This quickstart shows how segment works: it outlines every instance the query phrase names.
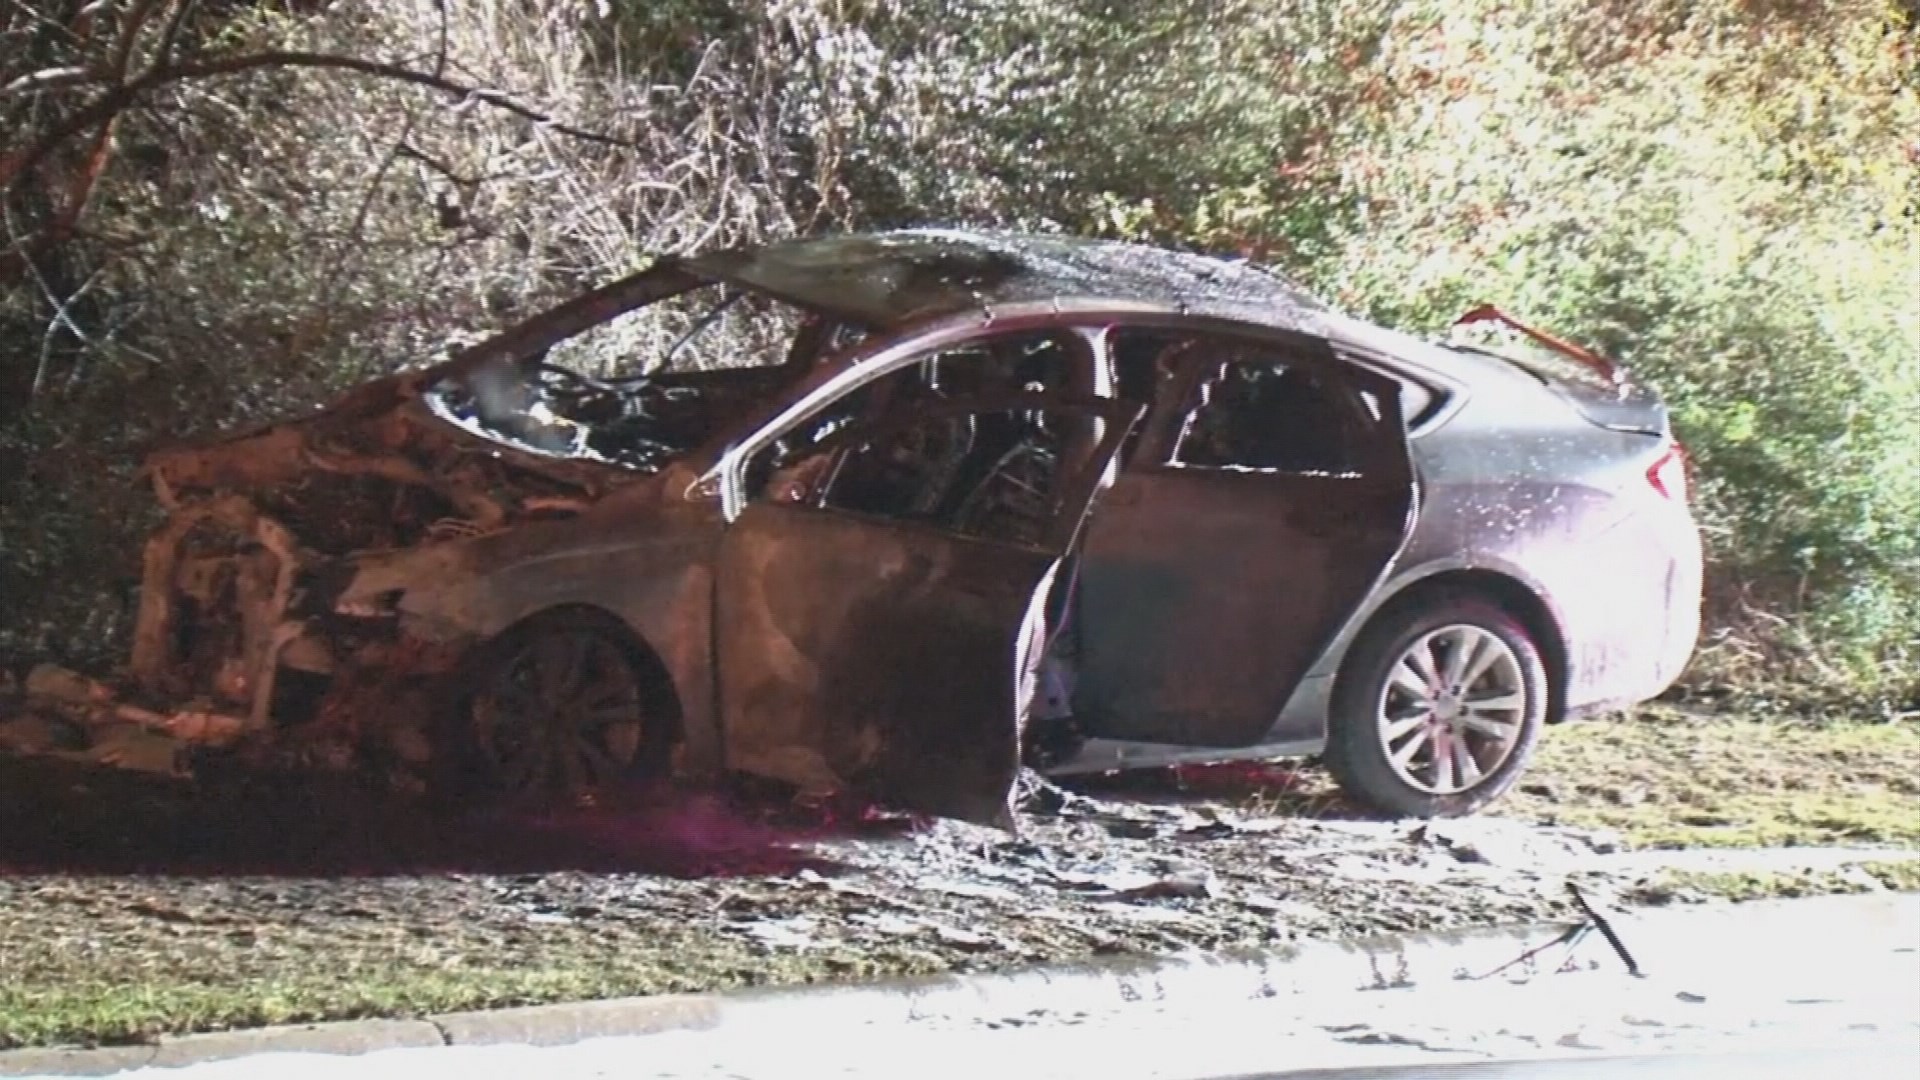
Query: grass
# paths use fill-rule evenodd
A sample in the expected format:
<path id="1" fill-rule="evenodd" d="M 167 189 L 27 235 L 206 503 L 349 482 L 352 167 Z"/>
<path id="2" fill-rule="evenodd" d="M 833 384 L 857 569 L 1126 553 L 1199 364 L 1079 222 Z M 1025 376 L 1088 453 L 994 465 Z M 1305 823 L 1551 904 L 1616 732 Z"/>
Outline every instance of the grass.
<path id="1" fill-rule="evenodd" d="M 628 963 L 600 941 L 575 950 L 545 946 L 522 953 L 537 958 L 532 966 L 510 963 L 511 957 L 451 963 L 380 953 L 314 954 L 274 976 L 232 981 L 187 982 L 171 971 L 85 973 L 52 987 L 45 983 L 0 987 L 0 1046 L 135 1044 L 168 1033 L 241 1029 L 269 1025 L 376 1017 L 400 1017 L 521 1005 L 756 985 L 770 976 L 784 983 L 862 977 L 858 970 L 838 970 L 830 963 L 802 960 L 798 970 L 772 974 L 781 957 L 760 958 L 769 970 L 756 972 L 663 971 L 647 964 Z M 877 960 L 879 974 L 901 974 L 902 963 Z M 936 968 L 924 957 L 904 970 Z"/>
<path id="2" fill-rule="evenodd" d="M 1835 869 L 1757 872 L 1729 872 L 1668 870 L 1626 892 L 1625 899 L 1638 904 L 1661 904 L 1684 900 L 1711 899 L 1745 901 L 1873 892 L 1883 890 L 1920 891 L 1920 861 L 1903 862 L 1866 863 Z"/>
<path id="3" fill-rule="evenodd" d="M 331 972 L 249 982 L 243 985 L 190 985 L 169 977 L 71 983 L 52 990 L 40 985 L 29 995 L 0 990 L 0 1029 L 7 1044 L 28 1046 L 71 1043 L 114 1044 L 137 1042 L 166 1032 L 231 1029 L 311 1021 L 428 1014 L 439 1011 L 509 1005 L 532 1001 L 583 1000 L 639 991 L 618 979 L 588 967 L 527 970 L 482 967 L 444 972 L 394 964 L 363 972 L 353 981 Z"/>
<path id="4" fill-rule="evenodd" d="M 1615 829 L 1630 846 L 1644 848 L 1863 845 L 1920 848 L 1920 724 L 1810 724 L 1701 716 L 1655 708 L 1625 719 L 1577 722 L 1549 730 L 1521 783 L 1492 810 L 1498 814 L 1569 825 Z"/>

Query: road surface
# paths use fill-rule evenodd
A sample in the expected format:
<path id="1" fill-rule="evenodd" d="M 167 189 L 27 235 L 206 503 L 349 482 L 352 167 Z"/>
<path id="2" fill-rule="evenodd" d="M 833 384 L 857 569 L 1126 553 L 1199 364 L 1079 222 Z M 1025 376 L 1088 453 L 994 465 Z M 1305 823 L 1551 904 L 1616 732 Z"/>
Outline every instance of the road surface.
<path id="1" fill-rule="evenodd" d="M 357 1058 L 282 1054 L 123 1074 L 141 1080 L 494 1080 L 653 1077 L 694 1080 L 805 1076 L 834 1078 L 985 1077 L 1208 1078 L 1313 1075 L 1315 1071 L 1371 1069 L 1337 1076 L 1549 1077 L 1644 1076 L 1920 1076 L 1920 932 L 1909 922 L 1886 931 L 1770 934 L 1765 925 L 1682 956 L 1668 946 L 1638 958 L 1647 975 L 1631 978 L 1619 968 L 1509 980 L 1501 975 L 1364 991 L 1292 994 L 1256 1001 L 1135 1004 L 1089 1012 L 1066 1008 L 991 1018 L 932 1015 L 910 1024 L 792 1022 L 597 1040 L 562 1047 L 470 1046 L 385 1051 Z"/>

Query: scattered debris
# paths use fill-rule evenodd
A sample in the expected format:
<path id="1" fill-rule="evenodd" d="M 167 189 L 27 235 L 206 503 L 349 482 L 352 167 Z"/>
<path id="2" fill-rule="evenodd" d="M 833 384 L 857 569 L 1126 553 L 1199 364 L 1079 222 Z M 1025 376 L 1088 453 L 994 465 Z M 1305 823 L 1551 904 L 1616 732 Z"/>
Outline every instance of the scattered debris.
<path id="1" fill-rule="evenodd" d="M 1566 954 L 1560 969 L 1565 970 L 1573 964 L 1575 952 L 1582 941 L 1593 931 L 1599 931 L 1625 966 L 1630 977 L 1642 977 L 1639 966 L 1607 919 L 1585 895 L 1576 883 L 1569 881 L 1564 885 L 1584 919 L 1570 924 L 1557 936 L 1544 944 L 1527 950 L 1513 960 L 1480 976 L 1462 976 L 1471 980 L 1489 979 L 1518 967 L 1524 968 L 1531 972 L 1535 958 L 1554 947 L 1565 946 Z"/>
<path id="2" fill-rule="evenodd" d="M 229 747 L 239 740 L 248 726 L 242 718 L 194 706 L 165 713 L 128 701 L 116 687 L 55 665 L 42 663 L 29 670 L 13 715 L 0 719 L 0 748 L 20 755 L 57 755 L 122 768 L 180 776 L 186 775 L 185 756 L 190 747 Z"/>
<path id="3" fill-rule="evenodd" d="M 1491 818 L 1448 821 L 1431 821 L 1412 826 L 1406 837 L 1410 844 L 1442 848 L 1463 863 L 1474 863 L 1510 869 L 1530 869 L 1538 871 L 1566 871 L 1597 854 L 1608 854 L 1621 850 L 1621 838 L 1605 830 L 1560 830 L 1549 832 L 1518 822 Z"/>
<path id="4" fill-rule="evenodd" d="M 43 715 L 31 713 L 0 721 L 0 751 L 23 755 L 35 755 L 64 750 L 70 751 L 79 749 L 77 735 L 72 726 Z"/>
<path id="5" fill-rule="evenodd" d="M 80 707 L 109 705 L 116 695 L 113 690 L 104 684 L 52 664 L 42 663 L 31 668 L 25 682 L 25 693 L 29 698 L 64 703 Z"/>
<path id="6" fill-rule="evenodd" d="M 1641 976 L 1642 972 L 1609 920 L 1598 911 L 1573 881 L 1566 882 L 1567 892 L 1594 927 L 1598 929 L 1624 964 L 1629 974 L 1635 977 Z"/>
<path id="7" fill-rule="evenodd" d="M 933 929 L 935 938 L 943 944 L 967 951 L 976 951 L 1007 948 L 1006 944 L 993 937 L 945 924 L 936 924 Z"/>
<path id="8" fill-rule="evenodd" d="M 741 925 L 736 923 L 734 928 L 761 943 L 774 948 L 805 950 L 819 947 L 821 943 L 815 935 L 818 920 L 809 916 L 795 916 L 781 919 L 766 919 Z"/>

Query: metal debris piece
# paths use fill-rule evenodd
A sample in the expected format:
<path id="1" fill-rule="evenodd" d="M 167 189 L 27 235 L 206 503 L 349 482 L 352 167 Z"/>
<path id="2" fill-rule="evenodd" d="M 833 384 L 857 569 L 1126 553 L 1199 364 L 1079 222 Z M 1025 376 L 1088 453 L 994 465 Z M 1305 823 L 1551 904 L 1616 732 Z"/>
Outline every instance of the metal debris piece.
<path id="1" fill-rule="evenodd" d="M 1021 893 L 1003 886 L 971 882 L 935 879 L 920 882 L 920 887 L 929 891 L 976 899 L 997 900 L 1012 903 L 1024 903 L 1028 898 Z"/>
<path id="2" fill-rule="evenodd" d="M 91 747 L 86 756 L 94 762 L 128 770 L 174 776 L 185 776 L 186 772 L 181 763 L 182 744 L 177 740 L 147 730 L 136 724 L 123 724 L 103 728 L 94 734 Z"/>
<path id="3" fill-rule="evenodd" d="M 62 730 L 65 726 L 48 717 L 33 712 L 0 722 L 0 750 L 23 755 L 29 755 L 70 748 Z"/>
<path id="4" fill-rule="evenodd" d="M 889 913 L 874 914 L 866 913 L 856 913 L 849 917 L 850 921 L 857 925 L 865 927 L 881 934 L 896 936 L 903 936 L 923 933 L 928 925 L 920 919 Z"/>
<path id="5" fill-rule="evenodd" d="M 991 937 L 961 928 L 942 924 L 934 924 L 933 928 L 936 939 L 946 945 L 970 951 L 983 951 L 1007 947 L 1005 943 Z"/>
<path id="6" fill-rule="evenodd" d="M 1121 891 L 1115 894 L 1116 899 L 1135 901 L 1159 899 L 1210 899 L 1220 895 L 1218 883 L 1210 873 L 1203 872 L 1199 874 L 1189 874 L 1166 877 L 1136 888 Z"/>
<path id="7" fill-rule="evenodd" d="M 1174 898 L 1178 899 L 1211 898 L 1219 895 L 1219 885 L 1210 872 L 1202 869 L 1165 874 L 1126 870 L 1098 873 L 1058 870 L 1050 871 L 1053 879 L 1073 891 L 1091 894 L 1097 898 L 1131 902 Z"/>
<path id="8" fill-rule="evenodd" d="M 34 666 L 28 673 L 24 686 L 26 696 L 30 699 L 39 699 L 50 703 L 84 707 L 105 705 L 115 698 L 114 690 L 105 684 L 72 671 L 49 663 L 41 663 Z"/>
<path id="9" fill-rule="evenodd" d="M 189 746 L 230 746 L 248 728 L 244 718 L 198 707 L 163 713 L 122 700 L 113 686 L 52 664 L 37 664 L 29 673 L 23 687 L 27 714 L 8 722 L 0 747 L 21 755 L 47 754 L 138 771 L 184 776 L 183 753 Z"/>

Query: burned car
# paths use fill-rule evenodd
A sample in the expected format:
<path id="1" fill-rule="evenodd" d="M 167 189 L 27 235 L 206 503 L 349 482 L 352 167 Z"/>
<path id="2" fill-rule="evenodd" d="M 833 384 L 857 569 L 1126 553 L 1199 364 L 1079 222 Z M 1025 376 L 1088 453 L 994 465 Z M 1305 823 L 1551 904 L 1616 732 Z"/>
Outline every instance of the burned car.
<path id="1" fill-rule="evenodd" d="M 170 517 L 148 543 L 132 670 L 149 692 L 210 702 L 256 732 L 327 723 L 397 731 L 438 773 L 492 796 L 584 793 L 637 776 L 763 775 L 809 793 L 845 791 L 935 815 L 1002 823 L 1022 763 L 1059 773 L 1233 758 L 1322 754 L 1354 797 L 1393 814 L 1466 814 L 1510 786 L 1547 722 L 1656 695 L 1679 674 L 1698 631 L 1701 562 L 1680 453 L 1659 400 L 1620 371 L 1570 346 L 1524 360 L 1421 341 L 1342 315 L 1262 268 L 1144 247 L 1046 236 L 919 230 L 820 238 L 664 259 L 431 366 L 367 383 L 313 415 L 222 441 L 158 452 L 146 469 Z"/>

